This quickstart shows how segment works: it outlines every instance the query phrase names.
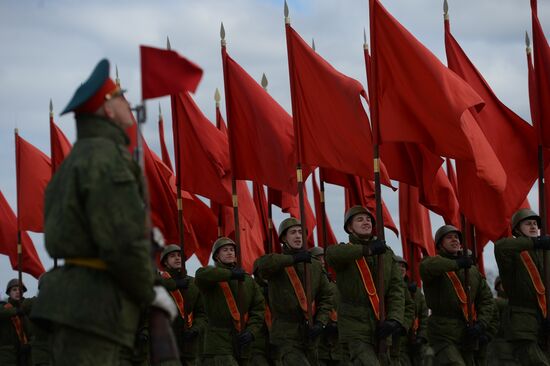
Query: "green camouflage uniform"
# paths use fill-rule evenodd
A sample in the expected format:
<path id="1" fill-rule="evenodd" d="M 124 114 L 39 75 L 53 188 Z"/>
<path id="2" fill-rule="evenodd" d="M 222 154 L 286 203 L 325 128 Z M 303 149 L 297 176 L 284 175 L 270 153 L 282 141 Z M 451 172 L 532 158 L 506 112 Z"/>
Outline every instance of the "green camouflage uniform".
<path id="1" fill-rule="evenodd" d="M 411 328 L 407 337 L 401 340 L 401 365 L 404 366 L 408 365 L 419 366 L 423 365 L 424 356 L 426 345 L 422 341 L 427 341 L 427 324 L 429 311 L 426 302 L 425 298 L 421 290 L 418 287 L 414 292 L 410 292 L 414 300 L 415 308 L 415 318 L 418 322 L 418 327 L 415 333 L 412 328 Z"/>
<path id="2" fill-rule="evenodd" d="M 415 303 L 408 289 L 406 280 L 404 282 L 403 291 L 405 299 L 405 305 L 403 318 L 404 322 L 402 323 L 403 327 L 403 332 L 392 335 L 392 344 L 390 352 L 392 365 L 397 366 L 401 365 L 401 358 L 403 353 L 406 354 L 408 342 L 408 338 L 407 334 L 410 330 L 413 324 L 415 317 Z"/>
<path id="3" fill-rule="evenodd" d="M 201 361 L 201 366 L 247 365 L 250 354 L 250 344 L 242 349 L 238 346 L 235 327 L 225 297 L 219 284 L 221 282 L 228 282 L 237 305 L 246 310 L 248 321 L 244 330 L 250 331 L 254 335 L 259 334 L 264 320 L 265 303 L 259 287 L 251 276 L 246 275 L 245 280 L 241 282 L 242 290 L 242 299 L 239 303 L 238 292 L 238 281 L 231 279 L 231 266 L 216 262 L 215 266 L 207 266 L 197 270 L 195 282 L 202 294 L 208 320 L 204 338 L 204 346 Z"/>
<path id="4" fill-rule="evenodd" d="M 509 328 L 506 332 L 506 339 L 512 343 L 514 355 L 522 365 L 550 365 L 548 358 L 548 353 L 541 348 L 545 338 L 541 328 L 542 322 L 542 314 L 538 304 L 535 290 L 529 274 L 521 260 L 520 252 L 527 250 L 542 277 L 544 276 L 543 265 L 543 250 L 535 250 L 531 238 L 521 236 L 501 239 L 495 243 L 495 257 L 497 262 L 502 283 L 509 300 L 509 306 L 501 321 L 507 322 Z"/>
<path id="5" fill-rule="evenodd" d="M 52 354 L 55 365 L 105 365 L 118 364 L 121 347 L 133 347 L 142 310 L 151 303 L 154 297 L 153 284 L 154 277 L 150 256 L 150 244 L 144 233 L 145 214 L 139 166 L 132 160 L 126 146 L 129 141 L 124 131 L 109 120 L 95 115 L 78 115 L 77 120 L 77 141 L 47 187 L 45 201 L 45 245 L 50 256 L 54 258 L 90 258 L 102 260 L 106 265 L 106 270 L 79 265 L 66 265 L 53 269 L 44 276 L 41 290 L 33 309 L 32 319 L 39 321 L 47 321 L 52 327 Z"/>
<path id="6" fill-rule="evenodd" d="M 179 312 L 172 324 L 172 328 L 174 333 L 180 354 L 182 365 L 187 366 L 197 365 L 199 353 L 199 344 L 205 329 L 207 322 L 206 312 L 202 296 L 195 282 L 193 277 L 187 275 L 183 276 L 180 270 L 169 269 L 165 271 L 170 274 L 171 278 L 167 279 L 161 278 L 161 284 L 169 291 L 180 291 L 184 300 L 185 314 L 192 314 L 192 324 L 191 328 L 187 328 L 185 324 L 184 319 Z M 183 290 L 177 288 L 175 279 L 187 278 L 189 281 L 189 285 L 187 289 Z M 190 332 L 196 331 L 197 335 L 194 339 L 185 341 L 184 336 L 185 331 Z"/>
<path id="7" fill-rule="evenodd" d="M 467 323 L 454 288 L 446 272 L 455 272 L 464 287 L 464 276 L 465 270 L 459 269 L 456 258 L 440 250 L 436 256 L 424 258 L 420 265 L 420 272 L 424 285 L 424 291 L 427 304 L 432 312 L 428 320 L 428 340 L 435 353 L 435 365 L 474 365 L 474 351 L 471 341 L 467 336 Z M 469 270 L 469 275 L 471 300 L 477 313 L 477 319 L 487 330 L 492 319 L 494 306 L 491 292 L 485 280 L 476 267 L 472 266 Z"/>
<path id="8" fill-rule="evenodd" d="M 337 332 L 338 322 L 330 319 L 327 325 L 320 337 L 318 349 L 319 363 L 320 366 L 335 366 L 340 364 L 342 357 L 342 349 Z M 331 281 L 326 272 L 324 272 L 328 279 L 332 295 L 332 301 L 333 311 L 337 313 L 339 301 L 338 289 L 335 282 Z"/>
<path id="9" fill-rule="evenodd" d="M 47 329 L 41 326 L 35 322 L 31 321 L 30 324 L 32 336 L 30 340 L 31 348 L 31 357 L 33 366 L 44 366 L 51 365 L 51 354 L 49 340 L 50 335 Z M 35 297 L 24 299 L 22 307 L 27 313 L 31 313 L 33 305 L 37 298 Z"/>
<path id="10" fill-rule="evenodd" d="M 30 322 L 28 318 L 28 308 L 21 306 L 25 314 L 17 315 L 17 309 L 20 305 L 20 302 L 9 298 L 7 302 L 0 302 L 0 365 L 5 366 L 24 366 L 31 365 L 31 349 L 29 343 L 23 344 L 19 338 L 12 320 L 13 317 L 17 316 L 21 322 L 22 328 L 28 341 L 30 341 L 32 335 Z"/>
<path id="11" fill-rule="evenodd" d="M 342 358 L 344 364 L 361 365 L 379 365 L 376 349 L 377 341 L 375 335 L 378 322 L 365 289 L 355 260 L 363 258 L 363 246 L 369 245 L 369 241 L 360 239 L 356 235 L 350 234 L 350 243 L 330 246 L 327 250 L 326 257 L 327 263 L 336 271 L 336 282 L 340 296 L 340 303 L 338 309 L 338 328 L 340 341 L 342 345 Z M 384 274 L 384 294 L 378 294 L 385 297 L 386 313 L 386 319 L 404 323 L 403 319 L 405 303 L 402 275 L 391 248 L 387 247 L 387 251 L 383 254 Z M 378 271 L 377 256 L 366 256 L 366 261 L 375 282 Z"/>
<path id="12" fill-rule="evenodd" d="M 488 366 L 520 366 L 519 362 L 514 357 L 511 345 L 506 339 L 506 334 L 509 328 L 507 312 L 508 314 L 508 299 L 499 296 L 495 299 L 496 309 L 496 313 L 498 320 L 498 328 L 497 332 L 488 346 Z"/>
<path id="13" fill-rule="evenodd" d="M 258 259 L 258 271 L 262 278 L 268 282 L 268 289 L 273 322 L 270 334 L 271 342 L 275 347 L 283 365 L 314 365 L 318 363 L 317 354 L 318 338 L 312 341 L 308 338 L 308 328 L 304 312 L 301 308 L 285 268 L 293 266 L 302 284 L 304 283 L 304 263 L 293 264 L 293 255 L 296 251 L 283 246 L 283 254 L 267 254 Z M 313 321 L 327 325 L 330 311 L 332 307 L 331 298 L 331 293 L 328 280 L 319 261 L 314 260 L 308 266 L 310 270 L 312 301 L 315 302 L 316 310 Z"/>

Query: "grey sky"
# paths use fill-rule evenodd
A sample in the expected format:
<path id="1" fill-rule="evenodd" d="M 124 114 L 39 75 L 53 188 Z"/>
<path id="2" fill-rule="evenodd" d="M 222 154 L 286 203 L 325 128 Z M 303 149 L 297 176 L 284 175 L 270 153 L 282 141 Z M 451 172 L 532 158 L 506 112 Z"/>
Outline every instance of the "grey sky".
<path id="1" fill-rule="evenodd" d="M 49 155 L 48 102 L 53 99 L 57 122 L 72 142 L 75 138 L 73 116 L 57 116 L 81 81 L 85 80 L 98 60 L 105 57 L 118 66 L 121 80 L 131 102 L 136 103 L 140 100 L 139 44 L 165 47 L 167 35 L 174 49 L 200 65 L 206 73 L 195 96 L 198 104 L 209 118 L 214 119 L 213 93 L 216 87 L 223 89 L 219 39 L 220 22 L 224 21 L 229 54 L 258 81 L 264 71 L 269 79 L 269 92 L 290 112 L 290 100 L 282 1 L 237 0 L 233 1 L 192 0 L 184 1 L 104 0 L 93 1 L 1 0 L 0 5 L 0 43 L 3 51 L 0 66 L 0 188 L 12 207 L 16 208 L 13 129 L 18 126 L 20 135 Z M 451 29 L 456 38 L 503 102 L 530 122 L 527 88 L 524 33 L 531 28 L 529 0 L 450 0 Z M 292 25 L 307 42 L 315 38 L 317 52 L 341 71 L 366 84 L 362 52 L 363 28 L 368 26 L 368 1 L 289 0 Z M 444 62 L 442 2 L 438 0 L 382 0 L 385 7 L 408 29 Z M 347 239 L 342 229 L 343 209 L 343 190 L 329 186 L 327 195 L 328 213 L 339 241 Z M 168 98 L 148 102 L 148 122 L 145 128 L 145 136 L 154 151 L 159 151 L 156 126 L 157 110 L 160 102 L 169 129 L 170 114 Z M 0 289 L 16 273 L 11 270 L 7 257 L 0 257 Z M 547 34 L 550 30 L 550 3 L 540 0 L 539 16 Z M 398 221 L 397 194 L 385 189 L 383 195 L 395 221 Z M 49 268 L 52 264 L 44 250 L 42 234 L 31 234 L 45 266 Z M 400 241 L 388 231 L 388 240 L 397 253 L 401 252 Z M 491 245 L 486 248 L 486 263 L 491 269 L 495 267 Z M 36 281 L 25 278 L 31 293 L 35 293 Z M 530 194 L 531 205 L 536 209 L 536 191 Z M 441 225 L 441 220 L 433 216 L 433 226 Z M 173 140 L 168 133 L 169 150 Z M 191 268 L 196 268 L 196 261 L 190 261 Z"/>

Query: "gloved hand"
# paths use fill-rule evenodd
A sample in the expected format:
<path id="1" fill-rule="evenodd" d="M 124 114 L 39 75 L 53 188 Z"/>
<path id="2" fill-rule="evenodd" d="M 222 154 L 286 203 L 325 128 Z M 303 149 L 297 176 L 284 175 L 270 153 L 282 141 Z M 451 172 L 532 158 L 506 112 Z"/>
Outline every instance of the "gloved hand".
<path id="1" fill-rule="evenodd" d="M 244 281 L 245 276 L 246 272 L 241 268 L 236 267 L 232 269 L 231 270 L 231 279 L 235 279 L 239 281 Z"/>
<path id="2" fill-rule="evenodd" d="M 176 318 L 178 314 L 178 310 L 173 300 L 167 291 L 163 286 L 158 285 L 153 287 L 154 293 L 155 291 L 155 296 L 151 306 L 158 308 L 166 312 L 172 322 Z"/>
<path id="3" fill-rule="evenodd" d="M 311 340 L 313 340 L 317 338 L 322 333 L 324 329 L 324 325 L 320 322 L 319 321 L 315 321 L 314 325 L 310 328 L 308 330 L 308 335 Z"/>
<path id="4" fill-rule="evenodd" d="M 385 240 L 377 239 L 376 239 L 363 246 L 363 256 L 371 256 L 383 254 L 385 253 L 387 248 Z"/>
<path id="5" fill-rule="evenodd" d="M 199 333 L 197 330 L 193 329 L 188 329 L 183 332 L 182 337 L 185 342 L 189 342 L 193 340 L 197 337 Z"/>
<path id="6" fill-rule="evenodd" d="M 325 333 L 330 336 L 337 336 L 338 334 L 338 328 L 337 323 L 333 322 L 329 322 L 325 327 Z"/>
<path id="7" fill-rule="evenodd" d="M 473 262 L 471 258 L 467 256 L 463 256 L 459 257 L 455 260 L 460 270 L 461 269 L 469 269 L 473 264 Z"/>
<path id="8" fill-rule="evenodd" d="M 533 238 L 532 239 L 532 240 L 534 244 L 534 249 L 537 249 L 550 250 L 550 236 L 544 235 L 546 236 L 541 236 Z"/>
<path id="9" fill-rule="evenodd" d="M 138 343 L 143 344 L 147 343 L 149 339 L 148 333 L 144 331 L 138 333 L 137 338 Z"/>
<path id="10" fill-rule="evenodd" d="M 311 263 L 312 257 L 311 253 L 307 251 L 300 251 L 292 255 L 294 264 L 301 263 Z"/>
<path id="11" fill-rule="evenodd" d="M 190 279 L 188 278 L 182 278 L 180 279 L 176 279 L 175 281 L 177 290 L 178 289 L 184 289 L 184 290 L 188 288 L 190 283 Z"/>
<path id="12" fill-rule="evenodd" d="M 416 282 L 412 282 L 408 284 L 408 289 L 410 293 L 416 293 L 417 289 L 417 284 Z"/>
<path id="13" fill-rule="evenodd" d="M 543 319 L 542 322 L 541 326 L 542 330 L 545 335 L 550 335 L 550 319 L 546 318 L 547 319 Z"/>
<path id="14" fill-rule="evenodd" d="M 243 330 L 238 336 L 238 343 L 240 347 L 243 347 L 247 345 L 252 342 L 253 342 L 254 338 L 254 336 L 250 331 L 246 330 Z"/>
<path id="15" fill-rule="evenodd" d="M 25 312 L 22 307 L 17 307 L 16 310 L 16 315 L 19 316 L 24 316 L 25 314 Z"/>
<path id="16" fill-rule="evenodd" d="M 394 320 L 385 320 L 382 324 L 377 327 L 377 338 L 379 339 L 383 339 L 388 337 L 394 333 L 400 331 L 402 327 L 400 323 L 398 321 Z"/>
<path id="17" fill-rule="evenodd" d="M 466 332 L 468 337 L 471 338 L 477 338 L 479 339 L 485 332 L 485 328 L 482 322 L 475 321 L 472 326 L 468 326 Z"/>

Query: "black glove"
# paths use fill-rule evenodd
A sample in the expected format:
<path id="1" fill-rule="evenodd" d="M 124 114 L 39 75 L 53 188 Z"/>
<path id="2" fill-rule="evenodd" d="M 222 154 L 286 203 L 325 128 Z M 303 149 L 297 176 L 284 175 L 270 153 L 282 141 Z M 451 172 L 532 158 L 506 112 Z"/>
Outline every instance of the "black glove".
<path id="1" fill-rule="evenodd" d="M 299 263 L 311 263 L 312 257 L 310 252 L 306 251 L 300 251 L 292 255 L 294 264 Z"/>
<path id="2" fill-rule="evenodd" d="M 417 289 L 417 284 L 416 282 L 412 282 L 408 284 L 408 289 L 411 294 L 412 294 L 416 293 Z"/>
<path id="3" fill-rule="evenodd" d="M 321 322 L 317 321 L 316 320 L 314 324 L 310 329 L 309 327 L 308 333 L 309 339 L 312 340 L 316 339 L 323 331 L 324 330 L 324 326 Z"/>
<path id="4" fill-rule="evenodd" d="M 193 340 L 197 337 L 199 333 L 197 330 L 193 329 L 188 329 L 183 332 L 182 337 L 185 342 L 189 342 Z"/>
<path id="5" fill-rule="evenodd" d="M 28 343 L 20 345 L 19 350 L 19 352 L 23 354 L 27 354 L 31 352 L 31 345 Z"/>
<path id="6" fill-rule="evenodd" d="M 546 318 L 547 319 L 543 319 L 542 322 L 541 326 L 543 334 L 548 335 L 550 335 L 550 319 Z"/>
<path id="7" fill-rule="evenodd" d="M 139 332 L 137 336 L 137 342 L 141 344 L 147 343 L 149 339 L 148 333 L 143 331 L 141 332 Z"/>
<path id="8" fill-rule="evenodd" d="M 473 262 L 471 258 L 467 256 L 463 256 L 459 257 L 455 260 L 460 270 L 461 269 L 469 269 L 473 264 Z"/>
<path id="9" fill-rule="evenodd" d="M 189 278 L 184 278 L 180 279 L 176 279 L 175 281 L 177 290 L 178 289 L 188 289 L 190 282 Z"/>
<path id="10" fill-rule="evenodd" d="M 412 352 L 416 354 L 419 354 L 421 351 L 423 346 L 427 344 L 428 343 L 427 339 L 421 336 L 416 336 L 412 342 L 411 344 Z"/>
<path id="11" fill-rule="evenodd" d="M 22 307 L 18 307 L 17 309 L 16 307 L 16 315 L 19 316 L 24 316 L 25 314 L 25 312 Z"/>
<path id="12" fill-rule="evenodd" d="M 468 338 L 478 338 L 478 339 L 483 335 L 485 334 L 485 328 L 481 322 L 474 322 L 472 326 L 468 326 L 466 331 Z"/>
<path id="13" fill-rule="evenodd" d="M 544 235 L 546 236 L 541 236 L 533 238 L 532 239 L 532 240 L 534 244 L 534 249 L 537 249 L 550 250 L 550 236 Z"/>
<path id="14" fill-rule="evenodd" d="M 235 279 L 239 281 L 244 281 L 245 276 L 246 272 L 241 268 L 236 267 L 236 268 L 231 269 L 231 279 Z"/>
<path id="15" fill-rule="evenodd" d="M 329 322 L 325 327 L 325 333 L 330 336 L 337 336 L 338 334 L 338 328 L 337 323 L 333 322 Z"/>
<path id="16" fill-rule="evenodd" d="M 377 338 L 379 339 L 383 339 L 388 337 L 394 333 L 400 331 L 402 327 L 401 325 L 398 321 L 392 320 L 386 320 L 382 322 L 382 324 L 377 327 Z"/>
<path id="17" fill-rule="evenodd" d="M 253 341 L 254 340 L 254 336 L 250 331 L 246 330 L 245 330 L 238 335 L 238 343 L 240 347 L 243 347 L 247 345 Z"/>
<path id="18" fill-rule="evenodd" d="M 363 256 L 371 256 L 383 254 L 385 253 L 387 248 L 385 240 L 376 239 L 363 246 Z"/>

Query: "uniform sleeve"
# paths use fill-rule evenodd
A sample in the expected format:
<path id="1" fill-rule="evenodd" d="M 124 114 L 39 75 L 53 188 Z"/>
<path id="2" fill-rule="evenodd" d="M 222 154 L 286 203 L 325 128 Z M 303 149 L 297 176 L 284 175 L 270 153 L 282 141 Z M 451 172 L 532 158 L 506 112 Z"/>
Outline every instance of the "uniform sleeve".
<path id="1" fill-rule="evenodd" d="M 385 301 L 386 299 L 387 317 L 389 319 L 398 321 L 401 325 L 405 326 L 404 322 L 405 306 L 405 298 L 404 291 L 406 290 L 400 269 L 397 263 L 393 258 L 394 257 L 393 252 L 390 251 L 385 253 L 385 257 L 391 259 L 385 261 L 385 265 L 390 266 L 390 271 L 384 271 L 390 274 L 389 286 L 386 292 Z"/>
<path id="2" fill-rule="evenodd" d="M 326 275 L 322 271 L 321 264 L 315 261 L 312 265 L 312 273 L 313 271 L 313 265 L 318 266 L 318 271 L 320 278 L 319 286 L 319 290 L 315 299 L 316 306 L 317 308 L 317 312 L 315 316 L 315 320 L 321 322 L 324 326 L 328 323 L 331 310 L 334 308 L 333 299 L 333 291 Z"/>
<path id="3" fill-rule="evenodd" d="M 411 327 L 414 321 L 415 317 L 415 303 L 406 285 L 404 285 L 405 306 L 403 327 L 408 331 Z"/>
<path id="4" fill-rule="evenodd" d="M 189 288 L 193 288 L 196 293 L 197 298 L 196 299 L 193 310 L 193 321 L 192 330 L 196 330 L 200 333 L 205 329 L 208 322 L 202 293 L 198 289 L 194 284 L 191 284 Z"/>
<path id="5" fill-rule="evenodd" d="M 332 267 L 336 269 L 347 266 L 349 263 L 361 258 L 363 255 L 363 246 L 355 244 L 339 244 L 327 247 L 326 257 L 327 263 Z"/>
<path id="6" fill-rule="evenodd" d="M 258 334 L 259 334 L 264 323 L 265 311 L 265 301 L 260 288 L 256 282 L 252 278 L 247 276 L 245 280 L 249 283 L 249 287 L 251 290 L 251 302 L 248 311 L 249 320 L 248 320 L 246 329 L 256 336 Z"/>
<path id="7" fill-rule="evenodd" d="M 521 252 L 525 250 L 530 250 L 534 248 L 534 243 L 530 238 L 524 237 L 519 237 L 517 238 L 511 237 L 498 240 L 495 244 L 494 249 L 495 258 L 500 267 L 505 268 L 509 268 L 513 263 L 515 256 L 513 255 Z"/>
<path id="8" fill-rule="evenodd" d="M 196 273 L 195 284 L 202 290 L 215 286 L 218 282 L 229 281 L 231 278 L 231 271 L 228 269 L 211 266 L 207 266 L 198 269 Z"/>
<path id="9" fill-rule="evenodd" d="M 427 326 L 429 311 L 424 295 L 420 293 L 419 297 L 417 313 L 418 313 L 419 321 L 419 327 L 416 335 L 424 338 L 427 339 Z M 421 290 L 416 290 L 419 291 Z"/>
<path id="10" fill-rule="evenodd" d="M 476 269 L 477 275 L 479 278 L 479 286 L 476 297 L 475 302 L 478 320 L 482 322 L 487 330 L 493 320 L 493 314 L 495 310 L 494 300 L 492 294 L 486 281 Z"/>
<path id="11" fill-rule="evenodd" d="M 491 320 L 487 329 L 488 334 L 492 337 L 493 337 L 497 334 L 500 322 L 500 314 L 495 300 L 493 297 L 493 314 Z"/>
<path id="12" fill-rule="evenodd" d="M 156 277 L 156 281 L 159 283 L 169 291 L 173 291 L 177 289 L 177 286 L 175 280 L 172 278 L 164 278 L 159 274 L 157 274 Z"/>
<path id="13" fill-rule="evenodd" d="M 145 212 L 138 179 L 130 169 L 130 161 L 125 161 L 114 145 L 113 150 L 107 148 L 88 166 L 89 170 L 80 174 L 80 178 L 88 179 L 83 184 L 83 194 L 86 217 L 89 223 L 89 230 L 95 245 L 97 245 L 99 258 L 106 262 L 108 271 L 118 285 L 122 289 L 135 301 L 146 305 L 152 302 L 154 296 L 153 287 L 154 275 L 150 255 L 150 242 L 145 233 Z"/>
<path id="14" fill-rule="evenodd" d="M 0 302 L 0 319 L 8 319 L 11 317 L 16 315 L 17 309 L 13 307 L 9 308 L 5 308 L 6 303 L 4 302 Z"/>
<path id="15" fill-rule="evenodd" d="M 458 265 L 455 260 L 436 255 L 432 257 L 427 257 L 421 261 L 420 266 L 420 273 L 421 277 L 424 282 L 428 283 L 442 275 L 447 272 L 451 271 L 455 271 L 459 269 Z"/>
<path id="16" fill-rule="evenodd" d="M 293 264 L 293 259 L 292 255 L 282 254 L 272 253 L 274 254 L 268 254 L 261 257 L 257 260 L 258 269 L 260 276 L 264 279 L 268 280 L 272 278 L 276 273 Z"/>

